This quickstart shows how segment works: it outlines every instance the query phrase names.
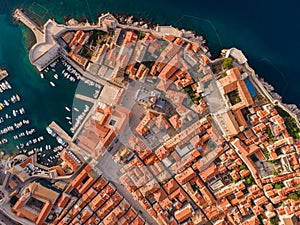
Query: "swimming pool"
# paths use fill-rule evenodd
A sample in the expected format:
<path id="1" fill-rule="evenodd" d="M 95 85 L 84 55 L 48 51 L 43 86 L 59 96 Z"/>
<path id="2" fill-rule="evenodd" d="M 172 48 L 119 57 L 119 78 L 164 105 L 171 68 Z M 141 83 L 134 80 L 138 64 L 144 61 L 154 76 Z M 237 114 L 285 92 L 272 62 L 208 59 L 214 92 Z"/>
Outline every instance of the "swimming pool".
<path id="1" fill-rule="evenodd" d="M 257 96 L 257 94 L 254 88 L 252 83 L 249 78 L 248 78 L 244 79 L 244 80 L 248 89 L 250 93 L 252 98 Z"/>

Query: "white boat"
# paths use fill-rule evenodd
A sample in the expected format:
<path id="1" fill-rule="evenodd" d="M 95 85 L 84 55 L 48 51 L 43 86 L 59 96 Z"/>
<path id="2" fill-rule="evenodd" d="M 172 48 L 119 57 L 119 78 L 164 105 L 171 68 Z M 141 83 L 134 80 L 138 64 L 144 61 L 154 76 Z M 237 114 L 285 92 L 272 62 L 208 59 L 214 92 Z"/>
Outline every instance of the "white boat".
<path id="1" fill-rule="evenodd" d="M 8 81 L 5 80 L 5 82 L 4 80 L 5 84 L 8 88 L 9 89 L 11 89 L 12 88 L 10 84 L 9 85 Z"/>
<path id="2" fill-rule="evenodd" d="M 58 79 L 58 75 L 56 73 L 54 76 L 55 79 Z"/>
<path id="3" fill-rule="evenodd" d="M 55 137 L 57 135 L 50 127 L 46 127 L 47 132 L 52 136 Z"/>
<path id="4" fill-rule="evenodd" d="M 74 107 L 74 110 L 77 112 L 79 112 L 78 108 Z"/>
<path id="5" fill-rule="evenodd" d="M 51 86 L 55 87 L 55 85 L 51 80 L 50 82 Z"/>
<path id="6" fill-rule="evenodd" d="M 19 109 L 19 112 L 22 116 L 25 112 L 25 109 L 22 107 L 23 108 Z"/>
<path id="7" fill-rule="evenodd" d="M 67 121 L 68 120 L 72 119 L 70 117 L 66 117 Z"/>
<path id="8" fill-rule="evenodd" d="M 5 106 L 9 106 L 9 104 L 7 100 L 4 100 L 4 102 Z"/>
<path id="9" fill-rule="evenodd" d="M 11 100 L 14 104 L 16 101 L 16 97 L 14 95 L 11 97 Z"/>
<path id="10" fill-rule="evenodd" d="M 41 78 L 43 79 L 44 78 L 44 74 L 42 73 L 40 73 Z"/>
<path id="11" fill-rule="evenodd" d="M 70 112 L 71 111 L 69 107 L 66 106 L 65 109 Z"/>
<path id="12" fill-rule="evenodd" d="M 0 86 L 3 91 L 7 89 L 7 87 L 4 83 L 3 81 L 1 84 L 0 82 Z"/>
<path id="13" fill-rule="evenodd" d="M 20 102 L 20 98 L 18 94 L 15 95 L 15 96 L 18 102 L 19 100 Z"/>

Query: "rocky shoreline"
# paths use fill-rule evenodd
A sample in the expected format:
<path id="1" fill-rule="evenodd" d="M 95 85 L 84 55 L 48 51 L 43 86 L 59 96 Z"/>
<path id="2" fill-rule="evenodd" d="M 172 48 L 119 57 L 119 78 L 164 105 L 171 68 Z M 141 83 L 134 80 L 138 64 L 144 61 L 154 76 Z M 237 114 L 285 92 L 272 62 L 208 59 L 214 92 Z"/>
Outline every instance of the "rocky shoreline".
<path id="1" fill-rule="evenodd" d="M 145 29 L 149 29 L 156 30 L 157 27 L 161 25 L 157 24 L 154 24 L 153 22 L 145 20 L 144 18 L 125 14 L 117 13 L 112 13 L 113 16 L 122 24 L 124 24 L 136 27 L 140 27 Z M 176 28 L 177 29 L 182 32 L 182 37 L 187 39 L 193 42 L 197 42 L 201 44 L 201 45 L 206 51 L 206 55 L 211 58 L 211 55 L 207 46 L 206 45 L 206 40 L 202 37 L 204 36 L 195 33 L 194 31 Z M 100 16 L 104 15 L 105 14 L 101 14 Z"/>
<path id="2" fill-rule="evenodd" d="M 148 21 L 141 17 L 138 17 L 130 15 L 130 16 L 126 14 L 116 13 L 112 13 L 112 14 L 121 24 L 125 24 L 137 27 L 139 27 L 147 29 L 155 29 L 157 25 L 158 24 L 151 23 L 153 22 Z"/>
<path id="3" fill-rule="evenodd" d="M 283 103 L 282 100 L 282 96 L 280 96 L 276 91 L 275 93 L 275 88 L 264 80 L 264 78 L 259 77 L 259 79 L 262 84 L 265 88 L 275 100 L 278 100 L 284 106 L 297 116 L 297 117 L 300 122 L 300 110 L 297 106 L 296 104 L 291 104 Z"/>

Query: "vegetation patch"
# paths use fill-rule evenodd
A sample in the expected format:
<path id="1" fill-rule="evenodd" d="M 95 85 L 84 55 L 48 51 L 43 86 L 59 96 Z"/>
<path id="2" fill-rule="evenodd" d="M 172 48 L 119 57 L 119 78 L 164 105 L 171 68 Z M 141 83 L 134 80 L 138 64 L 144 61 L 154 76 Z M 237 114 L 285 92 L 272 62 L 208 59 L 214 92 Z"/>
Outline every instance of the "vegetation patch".
<path id="1" fill-rule="evenodd" d="M 297 192 L 293 192 L 288 194 L 288 199 L 291 199 L 296 201 L 299 200 L 299 196 Z"/>
<path id="2" fill-rule="evenodd" d="M 233 59 L 230 57 L 226 58 L 222 61 L 222 66 L 224 69 L 228 69 L 232 68 L 232 63 Z"/>
<path id="3" fill-rule="evenodd" d="M 300 137 L 299 132 L 300 134 L 300 129 L 297 125 L 297 123 L 295 119 L 288 113 L 280 107 L 279 106 L 275 106 L 275 108 L 279 114 L 284 120 L 284 123 L 286 127 L 288 132 L 293 138 L 298 139 Z"/>

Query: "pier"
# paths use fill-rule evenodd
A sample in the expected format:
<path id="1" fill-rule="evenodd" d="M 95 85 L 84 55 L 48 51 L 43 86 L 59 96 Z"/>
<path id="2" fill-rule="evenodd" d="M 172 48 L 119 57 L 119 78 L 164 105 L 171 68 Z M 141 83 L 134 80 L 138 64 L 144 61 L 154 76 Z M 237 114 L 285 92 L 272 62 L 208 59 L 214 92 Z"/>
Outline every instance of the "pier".
<path id="1" fill-rule="evenodd" d="M 52 121 L 49 126 L 51 129 L 55 131 L 55 133 L 67 142 L 71 142 L 72 140 L 72 138 L 59 126 L 56 122 Z"/>
<path id="2" fill-rule="evenodd" d="M 69 136 L 56 122 L 52 121 L 49 126 L 52 130 L 57 133 L 57 135 L 61 137 L 63 139 L 68 143 L 68 148 L 73 151 L 77 153 L 78 155 L 82 155 L 85 156 L 81 150 L 77 145 L 73 143 L 73 141 L 72 137 Z"/>
<path id="3" fill-rule="evenodd" d="M 75 97 L 82 100 L 93 103 L 94 104 L 97 100 L 98 99 L 94 99 L 90 97 L 80 94 L 76 94 Z"/>
<path id="4" fill-rule="evenodd" d="M 44 38 L 44 35 L 39 26 L 33 21 L 20 9 L 16 9 L 13 15 L 14 19 L 17 21 L 19 21 L 25 25 L 30 29 L 31 29 L 35 36 L 38 43 L 43 42 Z"/>

